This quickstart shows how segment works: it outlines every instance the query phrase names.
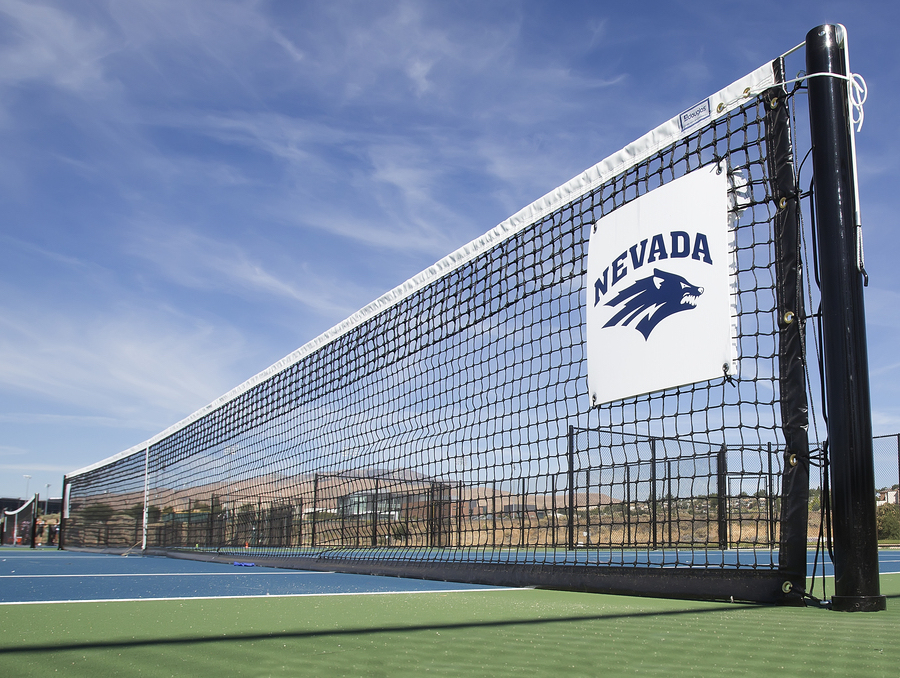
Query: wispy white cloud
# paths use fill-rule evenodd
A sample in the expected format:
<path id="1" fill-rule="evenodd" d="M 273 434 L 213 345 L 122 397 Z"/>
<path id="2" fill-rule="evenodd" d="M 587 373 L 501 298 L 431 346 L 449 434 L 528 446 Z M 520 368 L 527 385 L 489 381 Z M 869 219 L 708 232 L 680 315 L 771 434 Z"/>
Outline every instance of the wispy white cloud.
<path id="1" fill-rule="evenodd" d="M 291 41 L 286 38 L 280 31 L 273 29 L 272 32 L 272 36 L 275 42 L 287 52 L 295 62 L 303 62 L 306 58 L 305 54 Z"/>
<path id="2" fill-rule="evenodd" d="M 124 421 L 118 417 L 89 416 L 43 413 L 0 413 L 0 423 L 49 426 L 64 426 L 118 428 L 132 428 L 135 424 L 130 421 Z M 22 448 L 5 448 L 0 445 L 0 454 L 5 453 L 4 450 L 21 450 L 20 454 L 27 452 Z"/>
<path id="3" fill-rule="evenodd" d="M 208 118 L 201 123 L 182 121 L 204 135 L 275 158 L 284 163 L 283 185 L 293 190 L 285 191 L 270 204 L 261 206 L 261 215 L 275 216 L 281 222 L 307 226 L 332 234 L 389 249 L 423 252 L 436 256 L 458 246 L 448 235 L 448 224 L 456 226 L 465 219 L 465 204 L 454 205 L 446 196 L 447 167 L 460 167 L 457 155 L 464 152 L 439 133 L 430 141 L 421 142 L 426 132 L 414 133 L 415 141 L 408 134 L 376 134 L 270 113 Z M 453 162 L 448 162 L 447 154 L 453 155 Z"/>
<path id="4" fill-rule="evenodd" d="M 198 408 L 229 388 L 238 375 L 232 371 L 244 345 L 242 336 L 233 329 L 212 326 L 158 310 L 116 309 L 112 312 L 96 311 L 83 315 L 44 305 L 40 316 L 30 312 L 25 306 L 5 304 L 0 313 L 0 384 L 7 393 L 20 392 L 42 397 L 54 403 L 63 403 L 91 416 L 98 416 L 105 427 L 108 418 L 116 418 L 133 426 L 171 422 Z"/>
<path id="5" fill-rule="evenodd" d="M 892 362 L 887 364 L 870 367 L 870 375 L 880 377 L 900 369 L 900 362 Z"/>
<path id="6" fill-rule="evenodd" d="M 27 472 L 31 473 L 40 472 L 47 472 L 59 475 L 62 475 L 73 470 L 69 465 L 54 464 L 50 464 L 39 462 L 36 463 L 29 461 L 19 464 L 4 464 L 0 463 L 0 471 L 13 472 Z M 44 489 L 37 480 L 31 488 L 36 492 Z"/>
<path id="7" fill-rule="evenodd" d="M 7 85 L 33 81 L 45 81 L 66 90 L 97 95 L 111 86 L 103 67 L 103 58 L 122 45 L 105 30 L 63 8 L 36 2 L 16 0 L 1 0 L 0 11 L 11 24 L 11 38 L 0 50 L 0 82 Z"/>
<path id="8" fill-rule="evenodd" d="M 158 121 L 178 129 L 186 129 L 225 144 L 241 146 L 286 162 L 289 166 L 329 175 L 336 175 L 339 171 L 335 163 L 326 157 L 322 149 L 329 149 L 333 153 L 354 144 L 353 135 L 336 126 L 268 111 L 258 111 L 253 113 L 233 112 L 229 115 L 215 114 L 184 117 L 180 119 L 165 119 Z"/>
<path id="9" fill-rule="evenodd" d="M 131 245 L 133 256 L 146 259 L 153 264 L 157 273 L 167 277 L 178 285 L 196 289 L 217 291 L 256 299 L 265 298 L 268 303 L 298 302 L 305 307 L 328 316 L 344 317 L 356 310 L 341 293 L 347 286 L 335 284 L 335 280 L 322 278 L 299 266 L 291 277 L 282 277 L 269 270 L 266 265 L 254 259 L 242 248 L 233 242 L 213 238 L 185 228 L 167 228 L 164 232 L 153 226 L 139 228 Z"/>
<path id="10" fill-rule="evenodd" d="M 874 407 L 872 413 L 872 418 L 873 430 L 875 435 L 887 435 L 897 433 L 900 429 L 900 411 L 896 408 L 890 408 Z M 896 457 L 891 461 L 896 463 Z"/>

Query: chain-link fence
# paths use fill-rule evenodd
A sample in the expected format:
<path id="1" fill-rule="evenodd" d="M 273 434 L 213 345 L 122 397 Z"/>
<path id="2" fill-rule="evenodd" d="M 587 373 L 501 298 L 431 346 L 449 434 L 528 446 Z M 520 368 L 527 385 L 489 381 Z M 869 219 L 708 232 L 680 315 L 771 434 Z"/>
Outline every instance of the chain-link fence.
<path id="1" fill-rule="evenodd" d="M 873 437 L 873 452 L 875 477 L 878 537 L 879 546 L 900 546 L 900 433 L 879 436 Z M 812 544 L 828 537 L 828 523 L 826 517 L 828 502 L 827 492 L 829 484 L 825 475 L 829 468 L 822 463 L 823 455 L 821 446 L 812 453 L 812 459 L 815 466 L 810 472 L 811 484 L 809 502 L 809 519 L 808 540 Z"/>

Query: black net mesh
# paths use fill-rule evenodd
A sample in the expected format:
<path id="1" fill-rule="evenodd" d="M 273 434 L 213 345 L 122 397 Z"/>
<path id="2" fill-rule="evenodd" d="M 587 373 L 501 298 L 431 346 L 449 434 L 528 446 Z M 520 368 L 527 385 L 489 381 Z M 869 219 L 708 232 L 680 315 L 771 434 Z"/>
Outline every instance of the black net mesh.
<path id="1" fill-rule="evenodd" d="M 773 202 L 767 165 L 764 103 L 757 97 L 625 171 L 436 280 L 149 449 L 147 547 L 346 561 L 493 563 L 586 566 L 777 568 L 782 473 L 773 230 Z M 725 163 L 733 192 L 738 375 L 592 407 L 588 399 L 584 319 L 587 248 L 592 223 L 655 188 L 711 163 Z M 68 479 L 70 509 L 65 528 L 65 545 L 131 547 L 143 541 L 145 452 Z"/>
<path id="2" fill-rule="evenodd" d="M 88 472 L 74 482 L 68 481 L 64 490 L 64 503 L 68 500 L 67 516 L 64 507 L 64 545 L 91 547 L 126 547 L 131 548 L 142 545 L 144 519 L 145 453 L 141 452 Z M 150 518 L 159 518 L 154 513 Z"/>

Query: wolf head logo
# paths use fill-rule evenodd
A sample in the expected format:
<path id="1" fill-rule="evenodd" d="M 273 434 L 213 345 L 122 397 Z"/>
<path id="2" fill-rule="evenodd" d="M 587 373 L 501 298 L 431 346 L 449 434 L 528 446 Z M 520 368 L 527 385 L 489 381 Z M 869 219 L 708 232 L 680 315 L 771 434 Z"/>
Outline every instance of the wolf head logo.
<path id="1" fill-rule="evenodd" d="M 623 306 L 604 326 L 629 325 L 640 316 L 635 328 L 648 340 L 650 334 L 662 320 L 678 312 L 692 309 L 696 307 L 698 297 L 703 294 L 703 288 L 694 286 L 681 276 L 654 268 L 653 275 L 640 280 L 618 293 L 606 306 L 614 307 Z"/>

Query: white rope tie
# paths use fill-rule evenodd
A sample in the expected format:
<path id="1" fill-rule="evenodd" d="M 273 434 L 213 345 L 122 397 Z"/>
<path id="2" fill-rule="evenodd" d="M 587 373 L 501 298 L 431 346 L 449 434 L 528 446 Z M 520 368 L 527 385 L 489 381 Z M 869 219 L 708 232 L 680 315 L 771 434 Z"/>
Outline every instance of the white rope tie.
<path id="1" fill-rule="evenodd" d="M 851 106 L 851 123 L 856 126 L 856 131 L 860 132 L 862 128 L 864 119 L 864 105 L 867 99 L 867 85 L 862 75 L 855 73 L 851 73 L 850 76 L 846 76 L 834 73 L 823 73 L 805 74 L 805 73 L 794 79 L 788 80 L 782 83 L 775 83 L 778 85 L 786 85 L 807 80 L 814 77 L 831 77 L 844 80 L 849 84 L 849 99 Z M 765 90 L 760 90 L 757 94 Z"/>
<path id="2" fill-rule="evenodd" d="M 847 81 L 849 88 L 849 101 L 851 108 L 851 124 L 856 127 L 856 132 L 860 132 L 862 128 L 864 119 L 864 107 L 867 97 L 867 85 L 862 75 L 853 73 L 849 76 L 832 73 L 821 73 L 807 74 L 803 73 L 796 78 L 773 84 L 777 86 L 783 86 L 807 80 L 814 77 L 831 77 Z M 741 96 L 731 101 L 720 103 L 716 113 L 721 113 L 727 108 L 740 101 L 762 93 L 773 86 L 770 85 L 756 89 L 746 88 Z"/>

